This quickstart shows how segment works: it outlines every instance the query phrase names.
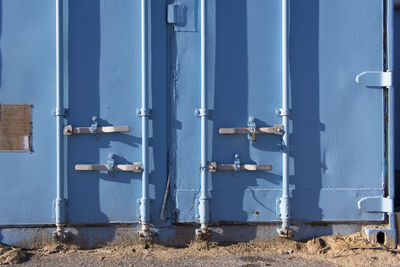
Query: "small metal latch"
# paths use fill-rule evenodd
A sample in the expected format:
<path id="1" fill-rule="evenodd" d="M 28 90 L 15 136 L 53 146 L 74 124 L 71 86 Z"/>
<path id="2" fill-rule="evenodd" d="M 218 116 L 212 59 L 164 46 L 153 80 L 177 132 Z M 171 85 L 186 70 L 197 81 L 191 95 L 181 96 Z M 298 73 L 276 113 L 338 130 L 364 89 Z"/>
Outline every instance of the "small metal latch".
<path id="1" fill-rule="evenodd" d="M 115 155 L 111 153 L 108 155 L 107 164 L 108 171 L 114 171 L 115 163 L 114 156 Z"/>
<path id="2" fill-rule="evenodd" d="M 235 154 L 234 161 L 234 171 L 236 172 L 240 171 L 240 159 L 239 154 Z"/>
<path id="3" fill-rule="evenodd" d="M 97 116 L 93 116 L 92 118 L 92 122 L 93 122 L 91 125 L 90 131 L 92 134 L 96 134 L 97 133 L 98 125 L 97 119 L 98 120 Z"/>
<path id="4" fill-rule="evenodd" d="M 248 122 L 248 128 L 249 126 L 250 134 L 248 136 L 248 140 L 251 141 L 256 141 L 256 129 L 255 118 L 251 116 L 250 115 Z"/>
<path id="5" fill-rule="evenodd" d="M 215 162 L 210 162 L 208 165 L 208 171 L 210 172 L 225 171 L 232 171 L 236 172 L 243 171 L 271 171 L 273 166 L 269 165 L 265 165 L 247 164 L 241 164 L 240 158 L 239 154 L 235 154 L 233 164 L 218 164 Z"/>
<path id="6" fill-rule="evenodd" d="M 374 88 L 387 87 L 391 87 L 393 84 L 393 72 L 372 71 L 367 71 L 357 75 L 356 79 L 356 83 L 366 85 L 364 86 Z"/>

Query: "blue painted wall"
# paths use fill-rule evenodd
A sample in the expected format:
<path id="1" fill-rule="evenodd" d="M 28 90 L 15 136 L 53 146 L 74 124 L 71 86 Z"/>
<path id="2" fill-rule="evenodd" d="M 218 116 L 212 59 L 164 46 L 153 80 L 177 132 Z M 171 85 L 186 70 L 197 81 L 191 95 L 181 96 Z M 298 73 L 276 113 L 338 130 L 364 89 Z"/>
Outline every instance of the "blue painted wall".
<path id="1" fill-rule="evenodd" d="M 293 200 L 292 213 L 295 221 L 367 221 L 384 219 L 380 214 L 361 213 L 357 208 L 358 199 L 368 196 L 381 196 L 384 191 L 384 97 L 382 89 L 368 89 L 355 83 L 355 76 L 363 71 L 383 69 L 383 7 L 380 0 L 331 1 L 291 1 L 290 30 L 290 65 L 292 118 L 290 175 Z M 68 219 L 70 224 L 99 224 L 115 222 L 138 222 L 138 200 L 141 196 L 141 175 L 132 173 L 118 173 L 112 176 L 105 173 L 74 171 L 75 164 L 90 164 L 105 163 L 109 153 L 115 153 L 118 165 L 141 161 L 141 118 L 136 115 L 136 108 L 140 107 L 140 0 L 69 0 L 64 12 L 64 105 L 70 112 L 64 123 L 76 126 L 90 126 L 92 116 L 100 117 L 100 126 L 129 125 L 132 132 L 97 136 L 85 135 L 65 137 L 66 190 L 68 202 Z M 281 140 L 279 136 L 258 136 L 256 142 L 250 143 L 245 136 L 221 136 L 217 129 L 224 127 L 247 127 L 248 116 L 254 116 L 258 127 L 280 125 L 281 119 L 274 111 L 281 106 L 281 4 L 280 0 L 229 1 L 229 0 L 208 1 L 207 34 L 207 85 L 210 107 L 208 160 L 220 163 L 232 163 L 234 154 L 239 153 L 242 163 L 271 164 L 274 170 L 267 173 L 216 173 L 210 175 L 211 217 L 212 222 L 266 222 L 279 220 L 276 201 L 281 196 Z M 56 8 L 53 0 L 0 0 L 0 104 L 33 104 L 33 151 L 29 153 L 0 152 L 0 225 L 53 224 L 53 202 L 56 197 L 55 142 L 55 117 L 51 114 L 56 102 L 55 90 Z M 152 220 L 158 223 L 167 177 L 171 177 L 171 191 L 168 208 L 169 222 L 196 222 L 200 175 L 200 119 L 193 114 L 200 104 L 200 40 L 198 8 L 199 1 L 179 0 L 187 9 L 187 24 L 174 27 L 166 23 L 166 8 L 169 1 L 152 1 L 151 22 L 151 101 L 152 113 L 150 127 L 150 189 Z"/>
<path id="2" fill-rule="evenodd" d="M 1 55 L 0 60 L 0 104 L 33 104 L 32 119 L 33 138 L 32 139 L 33 151 L 29 153 L 15 152 L 0 152 L 1 167 L 0 192 L 0 213 L 0 223 L 4 225 L 17 224 L 40 224 L 53 223 L 52 215 L 53 211 L 52 202 L 55 198 L 56 178 L 56 151 L 55 118 L 52 114 L 56 99 L 55 92 L 56 80 L 55 47 L 55 1 L 50 0 L 30 1 L 19 0 L 13 1 L 4 1 L 0 2 Z"/>

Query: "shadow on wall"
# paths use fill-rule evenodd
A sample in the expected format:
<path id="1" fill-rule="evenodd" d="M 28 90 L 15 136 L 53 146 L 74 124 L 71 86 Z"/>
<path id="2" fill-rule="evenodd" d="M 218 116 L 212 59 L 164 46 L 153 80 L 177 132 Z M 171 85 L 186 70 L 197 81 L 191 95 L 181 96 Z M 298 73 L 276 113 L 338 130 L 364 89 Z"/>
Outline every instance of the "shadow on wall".
<path id="1" fill-rule="evenodd" d="M 79 0 L 70 0 L 69 5 L 68 54 L 69 52 L 68 62 L 69 84 L 68 100 L 69 115 L 69 123 L 85 125 L 90 123 L 90 118 L 99 114 L 100 110 L 99 82 L 100 54 L 100 1 L 94 0 L 81 1 Z M 99 143 L 94 140 L 86 140 L 94 137 L 86 136 L 86 138 L 68 138 L 68 187 L 69 213 L 70 223 L 85 223 L 108 222 L 108 218 L 100 209 L 99 182 L 99 177 L 94 177 L 89 174 L 77 173 L 74 169 L 74 163 L 79 159 L 84 158 L 94 160 L 97 162 L 99 158 Z M 78 228 L 78 238 L 86 233 L 80 233 Z M 78 149 L 83 147 L 86 149 Z"/>
<path id="2" fill-rule="evenodd" d="M 295 220 L 310 221 L 320 221 L 324 215 L 319 207 L 319 202 L 320 190 L 322 186 L 322 172 L 324 167 L 322 163 L 320 137 L 320 132 L 325 130 L 320 120 L 319 99 L 320 98 L 319 87 L 319 0 L 311 0 L 309 1 L 291 1 L 290 13 L 290 62 L 292 114 L 291 156 L 294 160 L 294 174 L 290 178 L 290 183 L 295 185 L 292 203 L 293 216 Z M 307 151 L 307 156 L 303 156 L 305 151 Z"/>
<path id="3" fill-rule="evenodd" d="M 228 163 L 233 162 L 234 153 L 239 153 L 242 161 L 248 162 L 250 158 L 249 151 L 249 142 L 244 136 L 238 136 L 228 137 L 219 135 L 218 131 L 218 127 L 224 127 L 227 125 L 236 125 L 241 122 L 247 122 L 248 118 L 248 48 L 247 44 L 248 40 L 247 33 L 248 22 L 247 13 L 247 1 L 239 0 L 234 3 L 230 0 L 218 0 L 215 4 L 215 70 L 214 99 L 214 108 L 209 119 L 213 121 L 212 152 L 211 160 L 215 161 Z M 246 221 L 248 213 L 242 209 L 244 201 L 244 192 L 250 186 L 256 186 L 256 181 L 244 178 L 245 173 L 240 173 L 240 177 L 233 177 L 231 172 L 218 172 L 211 175 L 212 193 L 211 209 L 213 221 Z M 227 184 L 235 184 L 235 191 L 229 190 L 221 190 Z M 228 199 L 233 209 L 228 211 L 225 206 Z"/>

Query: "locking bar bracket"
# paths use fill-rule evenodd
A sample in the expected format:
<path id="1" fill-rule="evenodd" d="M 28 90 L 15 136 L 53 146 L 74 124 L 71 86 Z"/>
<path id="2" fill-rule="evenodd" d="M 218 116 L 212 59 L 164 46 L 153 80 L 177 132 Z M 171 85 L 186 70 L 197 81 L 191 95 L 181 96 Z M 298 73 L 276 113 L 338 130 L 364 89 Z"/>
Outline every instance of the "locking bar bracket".
<path id="1" fill-rule="evenodd" d="M 387 71 L 365 71 L 356 76 L 356 83 L 361 84 L 367 87 L 374 88 L 387 87 L 391 87 L 393 84 L 393 72 Z"/>

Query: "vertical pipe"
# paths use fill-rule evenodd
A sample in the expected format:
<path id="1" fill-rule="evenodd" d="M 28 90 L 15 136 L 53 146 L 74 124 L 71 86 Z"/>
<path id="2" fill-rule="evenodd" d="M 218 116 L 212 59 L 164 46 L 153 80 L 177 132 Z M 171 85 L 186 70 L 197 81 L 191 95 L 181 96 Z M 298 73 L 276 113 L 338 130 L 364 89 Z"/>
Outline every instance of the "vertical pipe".
<path id="1" fill-rule="evenodd" d="M 395 188 L 395 171 L 394 160 L 395 146 L 394 142 L 395 130 L 395 91 L 393 85 L 388 88 L 388 115 L 389 120 L 388 125 L 388 196 L 391 201 L 392 207 L 392 212 L 389 213 L 389 228 L 395 230 L 395 217 L 393 212 L 394 208 Z M 394 43 L 393 39 L 394 15 L 394 4 L 393 0 L 386 0 L 386 54 L 385 71 L 392 72 L 394 64 L 393 59 L 393 47 Z"/>
<path id="2" fill-rule="evenodd" d="M 142 165 L 143 169 L 142 176 L 142 195 L 140 208 L 141 216 L 141 221 L 142 229 L 141 234 L 145 237 L 147 237 L 149 233 L 149 224 L 150 220 L 149 211 L 149 185 L 148 156 L 148 122 L 150 114 L 148 104 L 148 87 L 149 83 L 148 76 L 148 6 L 148 0 L 141 0 L 141 91 L 142 97 L 141 101 L 142 106 L 140 111 L 140 115 L 142 119 Z"/>
<path id="3" fill-rule="evenodd" d="M 280 207 L 282 226 L 279 231 L 280 235 L 288 237 L 289 233 L 290 211 L 289 181 L 289 114 L 290 116 L 289 104 L 288 71 L 288 0 L 282 0 L 282 33 L 281 31 L 282 39 L 282 56 L 281 54 L 282 60 L 282 72 L 281 76 L 282 80 L 282 110 L 281 108 L 282 123 L 285 131 L 283 137 L 282 170 L 282 193 Z"/>
<path id="4" fill-rule="evenodd" d="M 201 161 L 200 165 L 201 177 L 201 184 L 199 204 L 199 210 L 201 229 L 201 234 L 203 235 L 208 233 L 208 224 L 209 220 L 208 215 L 208 181 L 207 158 L 207 115 L 208 117 L 206 80 L 207 82 L 206 75 L 206 0 L 201 0 L 200 6 L 201 16 L 201 60 L 201 106 L 199 111 L 199 115 L 201 119 Z"/>
<path id="5" fill-rule="evenodd" d="M 62 51 L 63 41 L 63 31 L 62 27 L 63 15 L 63 7 L 62 9 L 63 0 L 56 0 L 56 109 L 55 111 L 56 121 L 56 172 L 57 196 L 55 205 L 56 229 L 55 236 L 60 237 L 64 232 L 64 227 L 66 222 L 65 207 L 64 169 L 63 146 L 63 115 L 64 111 L 63 102 L 63 65 L 62 61 L 63 55 Z"/>

